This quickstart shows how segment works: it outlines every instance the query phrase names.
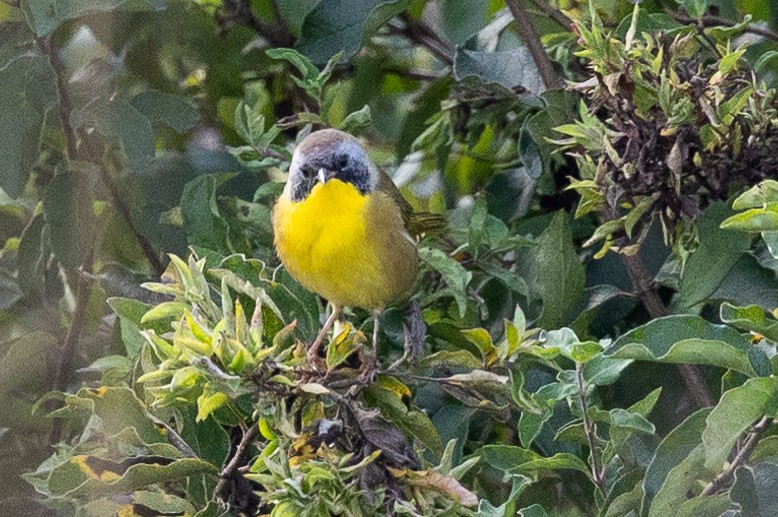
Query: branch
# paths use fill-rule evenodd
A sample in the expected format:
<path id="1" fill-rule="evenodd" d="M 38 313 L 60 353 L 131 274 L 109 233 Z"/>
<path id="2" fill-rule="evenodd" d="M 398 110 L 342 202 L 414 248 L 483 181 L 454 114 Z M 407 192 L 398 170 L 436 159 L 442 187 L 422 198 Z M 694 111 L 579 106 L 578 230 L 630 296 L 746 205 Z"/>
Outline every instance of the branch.
<path id="1" fill-rule="evenodd" d="M 251 441 L 258 435 L 258 422 L 253 422 L 249 428 L 243 432 L 242 438 L 236 449 L 232 458 L 228 464 L 223 470 L 220 475 L 220 479 L 215 488 L 214 493 L 214 497 L 221 497 L 226 489 L 228 481 L 238 470 L 243 460 Z"/>
<path id="2" fill-rule="evenodd" d="M 629 255 L 619 254 L 631 280 L 635 294 L 644 306 L 652 319 L 668 316 L 670 313 L 662 301 L 652 283 L 651 277 L 639 255 Z M 716 405 L 698 367 L 688 364 L 679 364 L 678 369 L 692 396 L 699 407 L 710 407 Z"/>
<path id="3" fill-rule="evenodd" d="M 81 332 L 82 332 L 92 290 L 91 274 L 78 274 L 76 282 L 76 298 L 74 312 L 60 352 L 61 356 L 55 379 L 54 390 L 62 392 L 67 388 L 68 375 L 72 368 L 72 361 Z M 53 444 L 60 441 L 62 429 L 62 418 L 55 418 L 52 423 L 49 443 Z M 93 257 L 90 253 L 84 261 L 79 273 L 91 273 Z"/>
<path id="4" fill-rule="evenodd" d="M 729 482 L 737 468 L 747 461 L 749 457 L 758 444 L 760 436 L 769 426 L 773 422 L 765 415 L 759 422 L 755 424 L 751 430 L 747 433 L 745 442 L 743 446 L 726 469 L 709 483 L 699 495 L 703 496 L 713 495 Z"/>
<path id="5" fill-rule="evenodd" d="M 736 26 L 738 23 L 725 18 L 713 16 L 708 16 L 698 19 L 676 13 L 671 13 L 671 16 L 677 21 L 684 24 L 693 24 L 705 28 L 718 26 L 731 27 Z M 760 36 L 769 39 L 778 43 L 778 34 L 768 29 L 762 28 L 752 23 L 744 28 L 745 32 Z"/>
<path id="6" fill-rule="evenodd" d="M 529 14 L 522 0 L 505 0 L 506 5 L 508 6 L 516 22 L 516 29 L 519 36 L 527 48 L 540 74 L 546 88 L 551 89 L 560 87 L 562 83 L 561 79 L 557 73 L 549 56 L 542 44 L 539 36 L 533 25 Z"/>
<path id="7" fill-rule="evenodd" d="M 604 468 L 601 468 L 599 458 L 596 447 L 596 426 L 590 422 L 588 416 L 588 406 L 586 398 L 586 389 L 584 381 L 581 363 L 576 362 L 576 375 L 584 429 L 590 451 L 591 464 L 590 467 L 592 480 L 603 495 L 606 493 L 605 489 Z"/>
<path id="8" fill-rule="evenodd" d="M 59 54 L 59 49 L 52 46 L 51 42 L 42 37 L 36 39 L 36 42 L 43 53 L 48 57 L 55 74 L 57 89 L 59 100 L 59 113 L 60 119 L 66 139 L 66 158 L 72 161 L 78 159 L 78 153 L 77 138 L 74 130 L 70 122 L 70 114 L 72 110 L 72 105 L 66 85 L 65 81 L 66 69 Z"/>
<path id="9" fill-rule="evenodd" d="M 404 28 L 398 28 L 390 24 L 388 27 L 390 31 L 404 36 L 410 40 L 424 47 L 438 59 L 448 65 L 452 67 L 454 52 L 452 47 L 446 42 L 427 24 L 423 21 L 414 19 L 406 13 L 401 13 L 400 18 L 404 24 Z"/>
<path id="10" fill-rule="evenodd" d="M 78 139 L 75 131 L 70 122 L 70 116 L 73 108 L 65 80 L 68 71 L 61 59 L 58 48 L 44 38 L 38 38 L 36 41 L 42 52 L 47 55 L 55 73 L 59 103 L 59 113 L 61 122 L 66 139 L 66 157 L 68 161 L 88 161 L 97 165 L 100 170 L 99 176 L 109 192 L 113 203 L 128 226 L 146 258 L 157 276 L 161 276 L 165 269 L 158 255 L 148 239 L 137 231 L 133 222 L 130 211 L 119 190 L 100 160 L 89 156 L 82 156 L 81 149 L 78 145 Z"/>

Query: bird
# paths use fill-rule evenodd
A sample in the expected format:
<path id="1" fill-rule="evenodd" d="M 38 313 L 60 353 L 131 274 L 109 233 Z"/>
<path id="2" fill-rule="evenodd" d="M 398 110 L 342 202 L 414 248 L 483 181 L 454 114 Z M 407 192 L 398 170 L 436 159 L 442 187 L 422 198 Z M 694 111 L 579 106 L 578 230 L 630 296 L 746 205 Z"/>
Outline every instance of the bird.
<path id="1" fill-rule="evenodd" d="M 363 363 L 363 373 L 375 367 L 377 361 L 379 318 L 386 306 L 408 295 L 415 282 L 419 266 L 417 237 L 445 227 L 445 219 L 439 214 L 415 212 L 388 175 L 371 160 L 365 148 L 354 136 L 336 129 L 323 129 L 310 133 L 301 140 L 293 152 L 286 184 L 273 209 L 272 220 L 276 253 L 287 272 L 305 288 L 331 302 L 332 311 L 308 349 L 307 356 L 312 365 L 320 364 L 319 351 L 330 328 L 339 317 L 344 307 L 356 307 L 371 311 L 373 320 L 372 353 Z"/>

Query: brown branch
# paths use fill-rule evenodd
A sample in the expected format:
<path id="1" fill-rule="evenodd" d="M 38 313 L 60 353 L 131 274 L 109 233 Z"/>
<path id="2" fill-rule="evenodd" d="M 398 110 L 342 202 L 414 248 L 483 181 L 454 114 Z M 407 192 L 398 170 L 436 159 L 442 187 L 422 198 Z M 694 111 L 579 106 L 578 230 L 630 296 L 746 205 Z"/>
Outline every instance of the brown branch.
<path id="1" fill-rule="evenodd" d="M 642 260 L 638 254 L 630 255 L 620 254 L 621 258 L 633 285 L 633 289 L 636 295 L 653 319 L 668 316 L 670 313 L 662 301 L 652 283 L 651 277 Z M 698 367 L 688 364 L 679 364 L 678 369 L 692 396 L 699 407 L 710 407 L 716 404 L 711 394 Z"/>
<path id="2" fill-rule="evenodd" d="M 388 27 L 390 31 L 404 36 L 408 39 L 424 47 L 432 53 L 436 58 L 450 66 L 453 65 L 453 60 L 454 52 L 451 46 L 440 37 L 428 24 L 423 21 L 414 19 L 406 13 L 402 13 L 399 17 L 404 22 L 404 27 L 400 28 L 390 25 Z"/>
<path id="3" fill-rule="evenodd" d="M 727 468 L 709 483 L 701 492 L 699 496 L 704 496 L 713 495 L 726 485 L 733 476 L 738 467 L 745 463 L 758 444 L 760 436 L 772 423 L 771 419 L 765 416 L 758 422 L 752 428 L 746 435 L 745 442 Z"/>
<path id="4" fill-rule="evenodd" d="M 548 89 L 559 88 L 562 84 L 561 79 L 557 73 L 553 63 L 548 54 L 543 46 L 539 36 L 533 25 L 529 14 L 522 0 L 505 0 L 506 4 L 510 10 L 516 22 L 516 29 L 519 36 L 527 48 L 539 72 L 544 84 Z"/>
<path id="5" fill-rule="evenodd" d="M 581 363 L 576 362 L 576 376 L 582 415 L 582 421 L 588 444 L 590 451 L 590 459 L 591 463 L 590 468 L 592 480 L 603 495 L 606 493 L 605 488 L 605 475 L 604 468 L 601 468 L 598 453 L 596 447 L 596 426 L 588 419 L 588 405 L 586 397 L 586 390 Z"/>
<path id="6" fill-rule="evenodd" d="M 59 54 L 59 49 L 53 46 L 51 42 L 42 37 L 35 40 L 43 53 L 48 57 L 55 74 L 57 89 L 59 100 L 59 113 L 60 119 L 66 139 L 66 158 L 70 160 L 77 160 L 78 149 L 76 134 L 70 122 L 70 114 L 72 110 L 72 105 L 66 85 L 65 81 L 66 69 Z"/>
<path id="7" fill-rule="evenodd" d="M 71 321 L 60 351 L 60 360 L 56 374 L 54 386 L 55 391 L 65 391 L 74 356 L 79 338 L 84 327 L 84 323 L 92 291 L 91 273 L 93 258 L 90 253 L 85 259 L 78 273 L 76 283 L 76 295 L 75 306 Z M 52 421 L 49 443 L 54 444 L 60 441 L 62 430 L 62 418 L 57 418 Z"/>
<path id="8" fill-rule="evenodd" d="M 242 438 L 238 445 L 232 458 L 228 464 L 223 470 L 220 475 L 220 479 L 214 491 L 214 496 L 220 499 L 227 487 L 228 482 L 239 469 L 250 444 L 258 434 L 258 422 L 253 422 L 248 429 L 243 432 Z"/>
<path id="9" fill-rule="evenodd" d="M 706 28 L 719 26 L 730 27 L 736 26 L 737 22 L 722 17 L 712 16 L 708 16 L 698 19 L 676 13 L 671 13 L 671 15 L 677 22 L 685 24 L 696 25 L 702 28 Z M 761 28 L 754 24 L 746 26 L 743 31 L 769 39 L 778 43 L 778 34 L 768 29 Z"/>

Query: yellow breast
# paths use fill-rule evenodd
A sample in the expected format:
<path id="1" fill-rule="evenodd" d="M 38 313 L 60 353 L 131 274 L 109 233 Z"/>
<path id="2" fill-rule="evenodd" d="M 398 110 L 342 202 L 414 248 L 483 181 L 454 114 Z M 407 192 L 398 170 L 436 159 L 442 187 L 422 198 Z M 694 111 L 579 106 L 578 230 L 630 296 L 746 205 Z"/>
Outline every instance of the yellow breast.
<path id="1" fill-rule="evenodd" d="M 274 207 L 273 220 L 277 253 L 289 273 L 308 289 L 339 305 L 354 306 L 369 309 L 378 309 L 406 293 L 412 286 L 419 265 L 415 244 L 407 235 L 399 208 L 389 197 L 379 191 L 363 195 L 351 184 L 333 179 L 324 184 L 317 184 L 303 201 L 293 202 L 283 195 Z"/>

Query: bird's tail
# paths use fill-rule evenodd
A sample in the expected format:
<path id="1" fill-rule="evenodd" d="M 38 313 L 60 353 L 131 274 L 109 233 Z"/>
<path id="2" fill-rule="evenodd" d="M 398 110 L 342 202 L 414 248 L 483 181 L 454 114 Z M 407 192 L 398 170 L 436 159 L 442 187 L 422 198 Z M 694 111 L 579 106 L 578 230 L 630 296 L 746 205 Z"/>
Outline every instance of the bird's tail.
<path id="1" fill-rule="evenodd" d="M 427 212 L 415 212 L 411 214 L 408 223 L 408 227 L 411 234 L 417 237 L 425 235 L 442 233 L 446 226 L 446 221 L 443 215 Z"/>

